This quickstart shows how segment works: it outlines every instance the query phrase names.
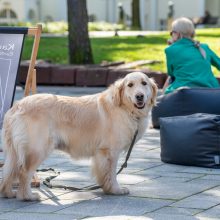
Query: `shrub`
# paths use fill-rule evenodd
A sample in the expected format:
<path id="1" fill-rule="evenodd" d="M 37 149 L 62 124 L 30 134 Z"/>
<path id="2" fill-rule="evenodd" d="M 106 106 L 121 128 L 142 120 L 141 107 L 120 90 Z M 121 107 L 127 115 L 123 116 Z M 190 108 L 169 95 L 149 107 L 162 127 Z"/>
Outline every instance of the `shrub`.
<path id="1" fill-rule="evenodd" d="M 115 24 L 104 22 L 89 22 L 88 27 L 89 27 L 89 31 L 110 31 L 121 30 L 125 30 L 125 26 L 121 24 Z"/>
<path id="2" fill-rule="evenodd" d="M 68 30 L 68 25 L 66 21 L 56 21 L 58 22 L 52 21 L 54 22 L 40 22 L 41 25 L 42 23 L 43 33 L 58 33 L 62 34 L 67 32 Z M 121 30 L 125 30 L 125 26 L 121 24 L 115 24 L 104 22 L 90 22 L 89 21 L 88 26 L 89 31 L 110 31 Z M 0 24 L 2 26 L 13 26 L 28 27 L 32 27 L 36 25 L 36 24 L 29 22 L 18 22 L 16 23 L 10 24 L 4 23 Z"/>

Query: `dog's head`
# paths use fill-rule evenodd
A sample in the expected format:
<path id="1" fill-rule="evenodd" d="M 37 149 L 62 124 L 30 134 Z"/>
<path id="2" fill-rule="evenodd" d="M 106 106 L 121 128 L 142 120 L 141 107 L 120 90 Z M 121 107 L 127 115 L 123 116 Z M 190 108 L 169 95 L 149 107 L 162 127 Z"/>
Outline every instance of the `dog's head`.
<path id="1" fill-rule="evenodd" d="M 140 113 L 141 111 L 144 113 L 154 105 L 155 105 L 157 93 L 157 87 L 155 83 L 152 79 L 148 78 L 147 75 L 141 72 L 133 72 L 129 74 L 125 76 L 126 77 L 115 82 L 113 86 L 114 90 L 113 100 L 116 106 L 125 106 L 131 110 L 133 112 L 135 111 Z"/>

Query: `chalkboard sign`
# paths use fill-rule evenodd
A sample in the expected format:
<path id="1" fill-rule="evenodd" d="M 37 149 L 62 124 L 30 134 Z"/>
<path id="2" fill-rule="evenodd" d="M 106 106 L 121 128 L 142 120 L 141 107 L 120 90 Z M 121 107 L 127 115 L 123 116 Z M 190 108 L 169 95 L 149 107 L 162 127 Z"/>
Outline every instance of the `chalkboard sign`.
<path id="1" fill-rule="evenodd" d="M 21 56 L 23 45 L 25 34 L 27 33 L 28 29 L 29 28 L 22 28 L 0 27 L 0 130 L 2 127 L 3 119 L 5 114 L 12 105 L 13 103 L 14 96 L 16 83 L 16 79 L 20 63 Z"/>

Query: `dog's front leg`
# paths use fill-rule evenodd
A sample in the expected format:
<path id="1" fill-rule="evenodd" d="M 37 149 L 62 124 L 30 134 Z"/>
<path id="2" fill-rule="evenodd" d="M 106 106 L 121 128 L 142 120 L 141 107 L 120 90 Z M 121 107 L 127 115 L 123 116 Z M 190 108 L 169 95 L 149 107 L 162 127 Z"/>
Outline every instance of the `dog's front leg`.
<path id="1" fill-rule="evenodd" d="M 119 154 L 119 152 L 113 152 L 108 148 L 100 148 L 96 154 L 93 159 L 93 172 L 96 177 L 98 183 L 106 194 L 112 194 L 119 195 L 128 194 L 129 190 L 126 188 L 121 188 L 118 183 L 116 177 L 116 170 Z"/>

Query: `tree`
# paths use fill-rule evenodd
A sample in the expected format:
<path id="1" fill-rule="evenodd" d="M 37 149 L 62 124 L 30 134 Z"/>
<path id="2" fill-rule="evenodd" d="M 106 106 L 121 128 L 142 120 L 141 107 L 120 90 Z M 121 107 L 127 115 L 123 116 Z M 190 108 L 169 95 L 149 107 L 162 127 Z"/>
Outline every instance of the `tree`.
<path id="1" fill-rule="evenodd" d="M 69 60 L 71 64 L 89 64 L 93 63 L 93 59 L 91 46 L 89 37 L 88 28 L 88 18 L 86 0 L 67 0 L 68 20 L 68 27 L 69 33 L 68 37 L 69 43 Z"/>
<path id="2" fill-rule="evenodd" d="M 132 4 L 131 2 L 132 6 L 132 29 L 136 30 L 140 30 L 141 29 L 140 18 L 140 1 L 138 0 L 132 0 Z"/>

